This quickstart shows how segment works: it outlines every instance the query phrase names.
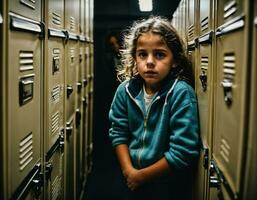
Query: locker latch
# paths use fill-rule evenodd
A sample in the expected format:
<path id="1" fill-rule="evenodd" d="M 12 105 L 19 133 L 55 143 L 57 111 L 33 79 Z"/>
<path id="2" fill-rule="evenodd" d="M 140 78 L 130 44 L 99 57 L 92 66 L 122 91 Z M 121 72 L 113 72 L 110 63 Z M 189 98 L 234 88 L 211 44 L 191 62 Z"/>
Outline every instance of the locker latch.
<path id="1" fill-rule="evenodd" d="M 66 133 L 67 139 L 68 141 L 70 136 L 71 136 L 73 129 L 73 127 L 71 126 L 67 126 L 66 129 Z"/>
<path id="2" fill-rule="evenodd" d="M 59 147 L 61 150 L 62 152 L 64 149 L 64 128 L 62 128 L 59 135 Z"/>
<path id="3" fill-rule="evenodd" d="M 69 97 L 72 93 L 73 92 L 73 88 L 71 84 L 70 86 L 68 83 L 67 88 L 67 98 L 69 98 Z"/>
<path id="4" fill-rule="evenodd" d="M 229 107 L 232 103 L 232 82 L 230 82 L 226 80 L 225 80 L 221 82 L 222 88 L 223 86 L 224 96 L 224 100 Z"/>
<path id="5" fill-rule="evenodd" d="M 203 163 L 204 169 L 207 169 L 208 168 L 209 156 L 209 152 L 208 148 L 204 148 L 204 154 Z"/>
<path id="6" fill-rule="evenodd" d="M 202 71 L 199 77 L 200 80 L 202 85 L 202 90 L 205 92 L 207 89 L 207 75 L 205 71 Z"/>
<path id="7" fill-rule="evenodd" d="M 81 122 L 81 113 L 79 109 L 76 109 L 76 127 L 79 127 Z"/>
<path id="8" fill-rule="evenodd" d="M 45 166 L 45 170 L 46 178 L 47 180 L 51 178 L 51 174 L 53 169 L 53 164 L 51 162 L 47 162 Z"/>
<path id="9" fill-rule="evenodd" d="M 223 181 L 220 171 L 215 161 L 213 160 L 211 160 L 210 165 L 210 170 L 209 185 L 210 187 L 214 187 L 219 189 L 221 184 Z"/>
<path id="10" fill-rule="evenodd" d="M 77 82 L 77 92 L 80 93 L 82 88 L 82 83 L 81 82 Z"/>

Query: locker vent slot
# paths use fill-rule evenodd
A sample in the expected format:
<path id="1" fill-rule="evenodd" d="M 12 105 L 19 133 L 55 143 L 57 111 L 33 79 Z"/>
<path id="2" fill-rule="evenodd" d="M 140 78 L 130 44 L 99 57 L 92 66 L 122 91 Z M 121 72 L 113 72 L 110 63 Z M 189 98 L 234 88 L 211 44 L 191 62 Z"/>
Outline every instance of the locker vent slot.
<path id="1" fill-rule="evenodd" d="M 224 11 L 224 19 L 228 18 L 229 17 L 234 14 L 237 10 L 237 4 L 235 0 L 234 0 L 230 2 L 226 5 L 225 4 Z"/>
<path id="2" fill-rule="evenodd" d="M 229 144 L 227 140 L 224 138 L 222 138 L 221 141 L 220 150 L 220 154 L 224 160 L 228 163 L 229 163 L 230 159 L 229 160 L 230 154 L 230 149 L 231 149 Z"/>
<path id="3" fill-rule="evenodd" d="M 30 8 L 35 10 L 35 5 L 36 1 L 34 0 L 20 0 L 20 3 Z"/>
<path id="4" fill-rule="evenodd" d="M 201 32 L 202 32 L 208 29 L 209 23 L 208 25 L 208 20 L 209 20 L 208 16 L 206 17 L 205 18 L 201 20 Z"/>
<path id="5" fill-rule="evenodd" d="M 70 16 L 70 21 L 69 19 L 70 23 L 70 29 L 71 31 L 75 31 L 75 28 L 76 22 L 74 17 Z"/>
<path id="6" fill-rule="evenodd" d="M 202 58 L 201 56 L 201 71 L 205 71 L 207 74 L 208 66 L 208 57 L 207 56 L 203 56 Z"/>
<path id="7" fill-rule="evenodd" d="M 53 12 L 52 15 L 52 20 L 53 24 L 60 25 L 61 25 L 61 18 L 60 14 L 59 14 L 55 12 Z"/>
<path id="8" fill-rule="evenodd" d="M 236 61 L 235 54 L 233 53 L 225 53 L 224 58 L 224 64 L 223 68 L 224 76 L 224 81 L 227 81 L 232 83 L 234 82 L 234 78 L 236 73 L 235 66 L 235 59 Z"/>
<path id="9" fill-rule="evenodd" d="M 33 70 L 34 66 L 33 68 L 33 51 L 20 51 L 19 55 L 20 61 L 19 59 L 20 68 L 19 66 L 20 70 L 20 71 L 24 71 Z"/>
<path id="10" fill-rule="evenodd" d="M 60 119 L 60 115 L 58 111 L 56 113 L 52 115 L 51 122 L 51 132 L 53 136 L 56 132 L 57 132 L 59 131 L 60 123 L 59 124 Z"/>
<path id="11" fill-rule="evenodd" d="M 194 35 L 195 27 L 193 23 L 188 29 L 188 37 L 189 41 L 193 40 L 194 39 Z"/>
<path id="12" fill-rule="evenodd" d="M 51 197 L 51 199 L 54 200 L 60 199 L 61 195 L 61 180 L 59 176 L 56 176 L 53 182 L 52 181 L 51 194 L 52 199 Z"/>
<path id="13" fill-rule="evenodd" d="M 52 102 L 56 103 L 59 102 L 60 98 L 60 93 L 61 89 L 59 85 L 55 87 L 52 89 L 51 95 L 52 101 Z"/>
<path id="14" fill-rule="evenodd" d="M 19 146 L 19 161 L 20 171 L 21 171 L 32 161 L 33 157 L 32 158 L 33 152 L 33 137 L 32 132 L 25 137 L 25 138 L 20 141 Z"/>

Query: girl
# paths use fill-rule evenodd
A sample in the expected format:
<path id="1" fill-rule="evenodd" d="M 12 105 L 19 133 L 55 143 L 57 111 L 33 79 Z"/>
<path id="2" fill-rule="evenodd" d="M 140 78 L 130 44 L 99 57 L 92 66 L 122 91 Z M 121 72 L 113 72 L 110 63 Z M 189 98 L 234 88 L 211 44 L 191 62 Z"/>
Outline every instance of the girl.
<path id="1" fill-rule="evenodd" d="M 192 87 L 192 72 L 183 47 L 182 42 L 177 33 L 168 20 L 160 17 L 149 17 L 151 18 L 135 22 L 128 33 L 125 38 L 125 50 L 121 51 L 123 68 L 119 69 L 118 76 L 123 82 L 119 86 L 114 97 L 109 114 L 111 125 L 109 132 L 109 136 L 118 158 L 124 178 L 129 189 L 127 195 L 128 199 L 161 199 L 159 200 L 172 199 L 178 200 L 185 199 L 190 199 L 190 172 L 199 154 L 199 148 L 200 150 L 197 103 L 194 91 Z"/>

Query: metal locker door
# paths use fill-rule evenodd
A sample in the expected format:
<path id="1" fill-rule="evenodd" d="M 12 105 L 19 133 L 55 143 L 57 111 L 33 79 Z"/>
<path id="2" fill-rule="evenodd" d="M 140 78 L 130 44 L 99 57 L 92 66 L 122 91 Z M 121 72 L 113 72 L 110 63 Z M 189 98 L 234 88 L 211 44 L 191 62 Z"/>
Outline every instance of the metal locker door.
<path id="1" fill-rule="evenodd" d="M 65 145 L 63 146 L 65 147 L 64 150 L 64 199 L 68 199 L 66 200 L 72 199 L 76 199 L 75 196 L 76 196 L 75 191 L 75 169 L 74 165 L 75 161 L 74 154 L 75 156 L 75 136 L 76 132 L 75 127 L 75 116 L 73 115 L 66 124 L 65 130 L 64 141 Z"/>
<path id="2" fill-rule="evenodd" d="M 231 195 L 231 198 L 235 198 L 239 195 L 241 179 L 242 181 L 241 173 L 243 162 L 245 135 L 245 127 L 246 123 L 245 118 L 246 113 L 247 97 L 247 56 L 248 52 L 247 39 L 247 30 L 244 26 L 245 22 L 243 18 L 238 19 L 236 18 L 218 28 L 216 32 L 217 38 L 217 60 L 216 71 L 217 69 L 216 80 L 214 106 L 213 148 L 214 165 L 213 163 L 213 173 L 223 174 L 222 190 L 226 186 L 226 192 Z M 213 179 L 215 183 L 217 181 Z M 210 182 L 214 182 L 211 179 Z"/>
<path id="3" fill-rule="evenodd" d="M 249 121 L 249 134 L 247 142 L 246 166 L 245 168 L 244 179 L 244 192 L 243 199 L 247 199 L 252 200 L 257 196 L 257 189 L 256 191 L 257 179 L 256 180 L 257 175 L 256 171 L 257 165 L 257 155 L 256 157 L 257 149 L 257 143 L 256 145 L 257 137 L 257 122 L 256 124 L 257 118 L 257 103 L 256 105 L 257 99 L 257 59 L 256 54 L 257 56 L 257 1 L 255 0 L 252 8 L 254 12 L 253 18 L 251 23 L 253 27 L 252 34 L 252 38 L 250 38 L 250 43 L 252 44 L 251 61 L 251 75 L 250 77 L 251 83 L 250 89 L 251 87 L 250 98 L 250 103 L 249 108 L 250 106 Z"/>
<path id="4" fill-rule="evenodd" d="M 7 112 L 8 128 L 8 158 L 9 193 L 12 194 L 17 189 L 28 174 L 34 174 L 33 170 L 37 164 L 41 162 L 42 134 L 41 127 L 42 123 L 41 106 L 42 102 L 41 93 L 42 55 L 42 43 L 38 36 L 42 35 L 43 29 L 40 23 L 14 14 L 10 12 L 10 30 L 8 33 L 8 78 L 7 89 L 8 108 Z"/>
<path id="5" fill-rule="evenodd" d="M 218 10 L 217 17 L 217 26 L 220 26 L 232 20 L 245 14 L 247 13 L 244 13 L 246 9 L 246 5 L 248 1 L 236 0 L 218 0 L 217 3 L 217 12 Z"/>
<path id="6" fill-rule="evenodd" d="M 203 199 L 208 199 L 207 189 L 208 187 L 208 178 L 209 170 L 208 170 L 210 158 L 212 151 L 212 109 L 213 104 L 212 100 L 213 84 L 213 76 L 212 53 L 212 38 L 210 33 L 199 38 L 199 47 L 198 45 L 199 50 L 198 65 L 198 69 L 196 75 L 196 92 L 198 100 L 199 115 L 200 125 L 200 129 L 201 137 L 203 145 L 203 150 L 201 156 L 201 166 L 202 173 L 201 171 L 202 177 L 202 183 L 201 183 L 203 187 L 201 193 Z"/>
<path id="7" fill-rule="evenodd" d="M 48 17 L 48 26 L 52 28 L 60 30 L 64 29 L 64 0 L 48 0 L 48 15 L 45 17 Z"/>
<path id="8" fill-rule="evenodd" d="M 77 37 L 78 36 L 69 34 L 69 36 L 70 40 L 68 42 L 65 47 L 66 55 L 65 73 L 66 93 L 66 104 L 65 102 L 66 111 L 65 116 L 66 114 L 66 119 L 69 119 L 75 112 L 76 97 L 77 89 L 77 79 L 76 81 L 78 66 L 78 50 Z"/>
<path id="9" fill-rule="evenodd" d="M 10 0 L 8 1 L 9 5 L 9 10 L 15 13 L 23 16 L 37 21 L 41 21 L 41 9 L 42 5 L 41 4 L 41 0 Z"/>
<path id="10" fill-rule="evenodd" d="M 64 93 L 64 67 L 65 63 L 63 38 L 66 36 L 60 30 L 59 32 L 60 36 L 63 35 L 63 37 L 53 37 L 51 31 L 49 31 L 48 39 L 46 42 L 46 48 L 47 46 L 46 53 L 47 56 L 46 61 L 46 67 L 45 65 L 46 73 L 45 79 L 46 85 L 45 97 L 46 101 L 46 120 L 47 124 L 46 129 L 46 150 L 48 151 L 54 144 L 59 137 L 60 132 L 64 125 L 64 98 L 65 100 Z"/>
<path id="11" fill-rule="evenodd" d="M 199 34 L 202 35 L 207 33 L 211 31 L 213 26 L 213 16 L 212 18 L 213 12 L 212 14 L 213 1 L 209 0 L 201 0 L 200 2 L 199 0 L 200 13 L 199 20 L 200 18 L 199 25 Z"/>
<path id="12" fill-rule="evenodd" d="M 69 32 L 76 33 L 74 34 L 79 34 L 79 12 L 80 10 L 79 5 L 79 1 L 81 0 L 77 0 L 69 1 L 71 0 L 66 0 L 65 3 L 65 29 Z"/>
<path id="13" fill-rule="evenodd" d="M 82 128 L 81 123 L 82 112 L 82 108 L 81 106 L 76 109 L 76 114 L 75 118 L 76 122 L 76 129 L 75 146 L 75 167 L 75 174 L 74 174 L 76 178 L 76 187 L 75 185 L 76 191 L 76 195 L 78 198 L 80 194 L 82 189 L 81 168 L 81 141 L 82 137 L 81 126 Z"/>
<path id="14" fill-rule="evenodd" d="M 47 181 L 46 195 L 46 199 L 50 200 L 63 199 L 64 199 L 64 156 L 63 152 L 64 148 L 64 144 L 63 135 L 64 130 L 63 128 L 62 133 L 58 139 L 48 152 L 46 153 L 45 164 L 45 177 L 48 182 Z"/>
<path id="15" fill-rule="evenodd" d="M 187 29 L 188 35 L 188 39 L 189 43 L 194 43 L 194 41 L 196 37 L 196 16 L 195 16 L 197 12 L 195 12 L 196 5 L 195 4 L 195 0 L 188 0 L 188 25 Z"/>

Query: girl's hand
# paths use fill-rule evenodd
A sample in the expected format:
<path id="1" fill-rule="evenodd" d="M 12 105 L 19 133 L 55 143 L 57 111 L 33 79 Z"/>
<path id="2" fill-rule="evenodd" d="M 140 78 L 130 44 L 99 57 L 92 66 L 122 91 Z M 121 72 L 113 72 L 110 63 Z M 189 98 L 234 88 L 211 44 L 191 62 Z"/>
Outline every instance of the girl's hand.
<path id="1" fill-rule="evenodd" d="M 145 182 L 143 174 L 141 170 L 138 170 L 134 168 L 127 171 L 127 176 L 125 176 L 127 181 L 127 185 L 129 189 L 133 191 L 140 187 Z"/>

